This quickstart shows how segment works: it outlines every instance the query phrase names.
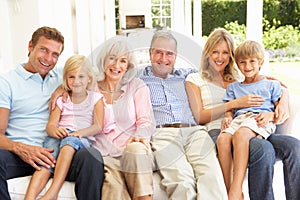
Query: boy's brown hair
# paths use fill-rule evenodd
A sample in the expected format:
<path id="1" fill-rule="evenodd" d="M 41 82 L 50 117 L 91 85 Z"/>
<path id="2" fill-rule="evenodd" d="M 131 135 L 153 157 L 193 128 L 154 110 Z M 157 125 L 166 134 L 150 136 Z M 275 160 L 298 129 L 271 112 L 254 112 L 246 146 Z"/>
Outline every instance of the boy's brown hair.
<path id="1" fill-rule="evenodd" d="M 255 41 L 248 40 L 244 42 L 243 42 L 235 49 L 234 54 L 235 61 L 238 65 L 238 61 L 241 59 L 250 58 L 257 58 L 260 62 L 263 61 L 264 57 L 264 50 L 261 44 Z"/>

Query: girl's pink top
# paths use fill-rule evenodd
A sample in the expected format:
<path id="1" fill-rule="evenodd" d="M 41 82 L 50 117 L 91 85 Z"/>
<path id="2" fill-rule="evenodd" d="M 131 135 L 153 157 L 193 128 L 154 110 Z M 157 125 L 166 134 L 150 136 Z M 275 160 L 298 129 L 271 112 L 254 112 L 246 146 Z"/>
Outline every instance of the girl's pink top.
<path id="1" fill-rule="evenodd" d="M 104 96 L 105 112 L 104 123 L 104 127 L 102 133 L 95 136 L 96 141 L 93 146 L 98 149 L 103 156 L 107 156 L 116 157 L 121 156 L 126 145 L 129 139 L 134 136 L 141 137 L 150 142 L 150 139 L 155 130 L 155 123 L 150 98 L 150 93 L 148 88 L 146 84 L 141 80 L 135 77 L 134 79 L 122 87 L 123 94 L 112 104 L 107 104 Z M 97 91 L 100 92 L 98 88 L 97 86 Z"/>
<path id="2" fill-rule="evenodd" d="M 59 108 L 60 108 L 61 112 L 60 119 L 58 125 L 60 127 L 64 127 L 74 131 L 89 127 L 93 124 L 94 120 L 94 108 L 95 104 L 104 96 L 100 93 L 91 91 L 87 91 L 87 95 L 86 99 L 82 102 L 78 104 L 73 104 L 69 96 L 68 97 L 66 102 L 64 104 L 62 101 L 62 97 L 58 98 L 57 102 L 56 103 Z M 90 137 L 88 138 L 95 141 L 94 137 Z"/>

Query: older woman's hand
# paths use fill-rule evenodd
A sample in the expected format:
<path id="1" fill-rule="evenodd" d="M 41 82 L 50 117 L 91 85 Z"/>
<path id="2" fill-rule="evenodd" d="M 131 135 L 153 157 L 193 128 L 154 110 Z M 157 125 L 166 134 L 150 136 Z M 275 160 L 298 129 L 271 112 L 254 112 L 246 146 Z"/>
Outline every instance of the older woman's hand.
<path id="1" fill-rule="evenodd" d="M 150 146 L 149 142 L 148 142 L 144 139 L 143 138 L 134 136 L 133 138 L 132 136 L 132 138 L 128 140 L 127 145 L 132 143 L 135 142 L 140 142 L 144 144 L 149 151 L 151 150 L 151 146 Z"/>
<path id="2" fill-rule="evenodd" d="M 65 102 L 66 102 L 68 95 L 69 95 L 67 91 L 62 88 L 64 87 L 60 86 L 52 93 L 50 100 L 48 104 L 50 113 L 52 112 L 50 111 L 53 111 L 56 106 L 56 102 L 59 97 L 61 96 L 63 97 L 62 101 Z"/>

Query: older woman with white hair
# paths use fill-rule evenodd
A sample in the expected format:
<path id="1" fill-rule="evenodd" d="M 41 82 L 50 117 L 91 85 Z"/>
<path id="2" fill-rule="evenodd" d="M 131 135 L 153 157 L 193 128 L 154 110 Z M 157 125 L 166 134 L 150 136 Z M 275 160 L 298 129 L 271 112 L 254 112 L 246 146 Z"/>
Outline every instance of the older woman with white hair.
<path id="1" fill-rule="evenodd" d="M 96 141 L 94 145 L 103 155 L 105 167 L 105 179 L 102 191 L 102 199 L 152 199 L 153 193 L 152 169 L 154 165 L 152 152 L 150 145 L 150 139 L 155 129 L 155 123 L 150 98 L 149 89 L 143 81 L 135 77 L 136 68 L 132 51 L 126 41 L 126 37 L 118 36 L 105 41 L 97 57 L 97 65 L 99 72 L 98 77 L 97 90 L 104 95 L 105 111 L 104 128 L 102 132 L 95 137 Z"/>

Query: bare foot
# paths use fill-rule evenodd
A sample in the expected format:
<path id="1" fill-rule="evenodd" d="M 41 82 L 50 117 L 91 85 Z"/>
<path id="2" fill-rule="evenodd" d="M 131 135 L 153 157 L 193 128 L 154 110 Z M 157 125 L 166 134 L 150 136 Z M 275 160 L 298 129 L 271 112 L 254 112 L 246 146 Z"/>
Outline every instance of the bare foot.
<path id="1" fill-rule="evenodd" d="M 58 196 L 59 195 L 47 194 L 47 191 L 46 194 L 39 199 L 40 200 L 57 200 Z"/>
<path id="2" fill-rule="evenodd" d="M 244 196 L 242 192 L 242 190 L 235 190 L 231 188 L 230 189 L 230 190 L 228 194 L 228 200 L 244 200 Z"/>

